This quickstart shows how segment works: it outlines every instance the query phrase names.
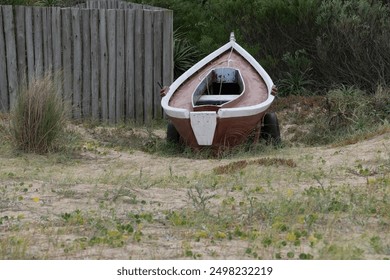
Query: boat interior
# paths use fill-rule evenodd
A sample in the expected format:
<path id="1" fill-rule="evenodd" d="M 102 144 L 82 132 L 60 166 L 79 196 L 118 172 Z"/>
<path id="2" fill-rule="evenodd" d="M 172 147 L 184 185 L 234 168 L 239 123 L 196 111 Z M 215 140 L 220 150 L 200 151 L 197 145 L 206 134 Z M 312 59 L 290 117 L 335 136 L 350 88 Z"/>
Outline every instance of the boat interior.
<path id="1" fill-rule="evenodd" d="M 195 90 L 192 97 L 192 101 L 194 108 L 195 106 L 214 105 L 219 106 L 231 101 L 239 97 L 244 91 L 244 83 L 241 74 L 239 70 L 234 68 L 215 68 L 210 71 L 199 84 Z"/>

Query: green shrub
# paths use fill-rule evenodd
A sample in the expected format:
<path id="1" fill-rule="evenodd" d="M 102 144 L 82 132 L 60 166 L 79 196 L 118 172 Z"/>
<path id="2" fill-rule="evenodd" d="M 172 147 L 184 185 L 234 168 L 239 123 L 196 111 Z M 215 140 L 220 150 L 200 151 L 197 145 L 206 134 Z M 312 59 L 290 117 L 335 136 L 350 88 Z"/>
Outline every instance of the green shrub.
<path id="1" fill-rule="evenodd" d="M 312 64 L 311 60 L 307 56 L 306 50 L 298 50 L 293 54 L 289 53 L 289 52 L 284 55 L 282 59 L 284 64 L 286 65 L 286 69 L 283 73 L 283 77 L 279 80 L 278 84 L 279 92 L 281 96 L 292 95 L 304 95 L 309 93 L 309 89 L 314 85 L 314 80 L 312 80 Z"/>
<path id="2" fill-rule="evenodd" d="M 11 134 L 15 145 L 17 149 L 27 152 L 45 153 L 54 147 L 55 142 L 63 131 L 65 123 L 65 115 L 64 104 L 55 84 L 51 75 L 47 75 L 42 78 L 37 78 L 30 82 L 29 86 L 21 89 L 15 106 L 11 113 Z"/>
<path id="3" fill-rule="evenodd" d="M 389 121 L 390 116 L 389 111 L 390 99 L 389 90 L 382 87 L 378 88 L 377 93 L 373 96 L 369 95 L 365 92 L 354 87 L 341 86 L 328 92 L 326 98 L 326 102 L 322 103 L 321 113 L 315 116 L 314 124 L 310 128 L 307 134 L 304 138 L 304 142 L 308 144 L 328 144 L 339 140 L 343 140 L 358 135 L 369 134 L 380 128 L 381 125 Z"/>
<path id="4" fill-rule="evenodd" d="M 338 0 L 322 1 L 317 19 L 317 24 L 320 28 L 316 41 L 317 57 L 317 68 L 324 82 L 328 84 L 343 84 L 356 87 L 374 92 L 378 84 L 385 85 L 390 83 L 390 54 L 388 51 L 388 43 L 390 39 L 390 9 L 388 5 L 384 5 L 381 1 L 353 0 L 342 1 Z"/>

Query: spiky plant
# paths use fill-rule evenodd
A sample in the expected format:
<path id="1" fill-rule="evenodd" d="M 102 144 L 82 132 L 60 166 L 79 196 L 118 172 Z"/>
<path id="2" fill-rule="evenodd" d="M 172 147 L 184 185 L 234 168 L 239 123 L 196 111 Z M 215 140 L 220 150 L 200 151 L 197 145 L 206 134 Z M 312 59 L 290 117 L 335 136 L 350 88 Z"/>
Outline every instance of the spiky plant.
<path id="1" fill-rule="evenodd" d="M 176 79 L 178 77 L 191 67 L 197 62 L 200 56 L 200 52 L 185 38 L 185 34 L 178 29 L 173 32 L 174 44 L 174 75 Z"/>
<path id="2" fill-rule="evenodd" d="M 54 147 L 54 144 L 63 131 L 65 124 L 66 117 L 64 104 L 51 75 L 47 74 L 42 78 L 33 79 L 28 86 L 21 89 L 18 96 L 16 104 L 11 113 L 11 123 L 10 128 L 14 143 L 17 149 L 27 152 L 46 153 Z"/>

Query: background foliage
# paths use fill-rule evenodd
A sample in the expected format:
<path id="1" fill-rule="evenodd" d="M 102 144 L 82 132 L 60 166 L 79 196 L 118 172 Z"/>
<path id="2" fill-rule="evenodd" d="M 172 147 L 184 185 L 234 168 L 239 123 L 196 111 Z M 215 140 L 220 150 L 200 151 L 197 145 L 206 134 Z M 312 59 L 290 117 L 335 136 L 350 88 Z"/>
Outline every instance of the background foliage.
<path id="1" fill-rule="evenodd" d="M 186 34 L 186 40 L 195 46 L 200 53 L 207 54 L 226 42 L 230 31 L 234 31 L 238 40 L 267 70 L 280 87 L 281 94 L 293 94 L 324 93 L 338 85 L 353 86 L 373 94 L 378 86 L 387 86 L 390 81 L 390 54 L 387 50 L 390 37 L 390 9 L 388 0 L 242 0 L 147 0 L 138 1 L 134 1 L 172 9 L 174 13 L 174 26 Z"/>
<path id="2" fill-rule="evenodd" d="M 131 0 L 131 2 L 143 3 L 170 9 L 174 11 L 174 28 L 179 30 L 175 39 L 175 47 L 177 52 L 176 75 L 180 74 L 194 61 L 216 49 L 227 41 L 231 30 L 235 32 L 238 42 L 252 54 L 264 66 L 279 87 L 281 95 L 317 93 L 324 93 L 338 85 L 353 86 L 365 91 L 369 94 L 374 94 L 378 86 L 387 86 L 390 82 L 390 53 L 387 46 L 390 41 L 390 0 L 188 0 Z M 69 6 L 81 1 L 77 0 L 0 0 L 0 4 L 24 5 Z"/>

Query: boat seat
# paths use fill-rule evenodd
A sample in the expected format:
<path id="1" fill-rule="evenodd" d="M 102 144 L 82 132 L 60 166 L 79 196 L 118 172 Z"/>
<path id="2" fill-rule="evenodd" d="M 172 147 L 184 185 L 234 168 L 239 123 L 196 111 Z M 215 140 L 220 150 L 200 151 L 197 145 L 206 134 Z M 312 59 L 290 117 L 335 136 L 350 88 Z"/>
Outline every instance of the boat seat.
<path id="1" fill-rule="evenodd" d="M 196 104 L 197 105 L 220 105 L 233 100 L 239 96 L 240 95 L 201 95 Z"/>

